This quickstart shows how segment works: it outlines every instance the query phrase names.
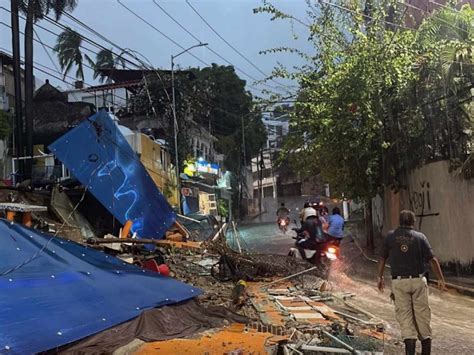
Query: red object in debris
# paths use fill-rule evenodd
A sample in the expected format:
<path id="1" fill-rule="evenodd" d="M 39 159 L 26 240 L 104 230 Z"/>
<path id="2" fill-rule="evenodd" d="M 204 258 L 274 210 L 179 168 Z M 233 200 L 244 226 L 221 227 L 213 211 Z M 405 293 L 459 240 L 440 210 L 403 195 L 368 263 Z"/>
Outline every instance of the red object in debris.
<path id="1" fill-rule="evenodd" d="M 169 267 L 165 264 L 160 264 L 159 266 L 155 259 L 151 259 L 144 262 L 143 261 L 142 267 L 145 269 L 153 271 L 158 273 L 164 276 L 169 276 L 170 272 Z"/>
<path id="2" fill-rule="evenodd" d="M 162 264 L 158 266 L 158 271 L 161 275 L 165 276 L 169 276 L 170 275 L 170 271 L 168 266 L 166 265 L 168 264 Z"/>

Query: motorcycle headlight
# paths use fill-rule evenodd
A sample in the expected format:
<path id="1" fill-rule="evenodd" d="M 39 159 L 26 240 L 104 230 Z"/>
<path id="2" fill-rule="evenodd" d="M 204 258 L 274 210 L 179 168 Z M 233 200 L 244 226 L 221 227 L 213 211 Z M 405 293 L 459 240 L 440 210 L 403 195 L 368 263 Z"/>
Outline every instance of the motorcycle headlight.
<path id="1" fill-rule="evenodd" d="M 336 248 L 332 247 L 329 247 L 327 251 L 328 253 L 332 254 L 336 254 L 337 251 Z"/>

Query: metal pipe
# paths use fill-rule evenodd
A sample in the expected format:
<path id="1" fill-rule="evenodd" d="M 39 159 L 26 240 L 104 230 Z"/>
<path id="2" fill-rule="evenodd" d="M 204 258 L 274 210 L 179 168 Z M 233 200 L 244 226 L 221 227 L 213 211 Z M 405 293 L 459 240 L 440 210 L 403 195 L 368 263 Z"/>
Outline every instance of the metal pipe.
<path id="1" fill-rule="evenodd" d="M 328 332 L 324 330 L 321 332 L 331 339 L 342 346 L 346 349 L 350 351 L 351 353 L 355 353 L 355 349 L 338 338 Z"/>

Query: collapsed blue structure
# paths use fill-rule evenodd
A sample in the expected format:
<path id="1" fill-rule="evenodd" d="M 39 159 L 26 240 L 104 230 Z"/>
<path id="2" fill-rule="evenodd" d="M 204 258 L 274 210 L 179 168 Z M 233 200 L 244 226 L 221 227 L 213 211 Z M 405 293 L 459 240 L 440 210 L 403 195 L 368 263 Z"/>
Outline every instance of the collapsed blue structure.
<path id="1" fill-rule="evenodd" d="M 161 239 L 169 228 L 176 220 L 176 216 L 165 198 L 158 189 L 137 156 L 107 112 L 102 110 L 89 118 L 68 132 L 48 147 L 54 154 L 88 190 L 118 220 L 123 224 L 128 220 L 133 221 L 132 232 L 136 232 L 138 237 L 157 239 Z"/>
<path id="2" fill-rule="evenodd" d="M 104 253 L 70 241 L 48 235 L 5 220 L 0 220 L 0 353 L 30 354 L 58 347 L 88 336 L 138 316 L 145 309 L 181 302 L 192 298 L 200 294 L 200 290 L 170 278 L 163 277 L 156 273 L 136 267 Z"/>

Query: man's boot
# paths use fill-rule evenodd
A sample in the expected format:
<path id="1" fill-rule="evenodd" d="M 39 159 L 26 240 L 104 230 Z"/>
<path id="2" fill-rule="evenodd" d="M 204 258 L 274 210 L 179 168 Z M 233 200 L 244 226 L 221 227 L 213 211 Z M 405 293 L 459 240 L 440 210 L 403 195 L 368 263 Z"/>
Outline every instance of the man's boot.
<path id="1" fill-rule="evenodd" d="M 416 339 L 406 339 L 404 340 L 405 346 L 405 351 L 406 355 L 415 355 L 416 343 Z"/>
<path id="2" fill-rule="evenodd" d="M 431 338 L 428 338 L 421 341 L 422 349 L 422 355 L 430 355 L 431 353 Z"/>

